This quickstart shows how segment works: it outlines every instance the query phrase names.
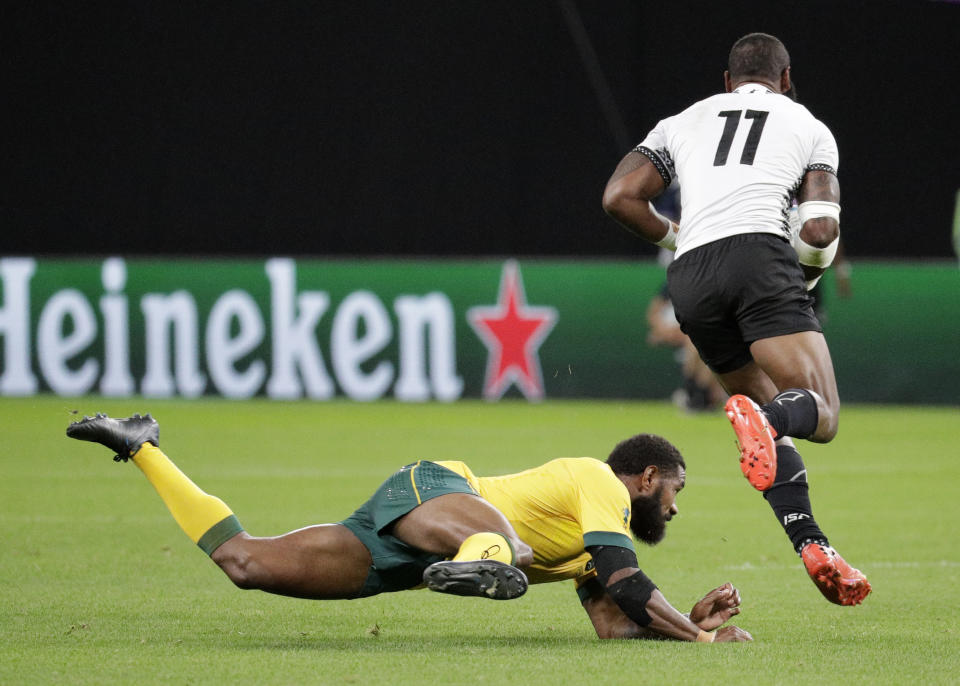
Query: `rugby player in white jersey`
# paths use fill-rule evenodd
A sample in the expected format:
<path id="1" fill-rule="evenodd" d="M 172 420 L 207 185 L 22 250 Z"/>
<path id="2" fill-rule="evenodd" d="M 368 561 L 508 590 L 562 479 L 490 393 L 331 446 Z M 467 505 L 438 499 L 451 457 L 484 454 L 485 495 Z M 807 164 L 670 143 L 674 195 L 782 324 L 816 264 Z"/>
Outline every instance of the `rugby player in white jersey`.
<path id="1" fill-rule="evenodd" d="M 834 257 L 839 236 L 838 150 L 832 133 L 804 107 L 782 94 L 790 89 L 790 59 L 784 44 L 769 34 L 752 33 L 734 43 L 724 77 L 725 93 L 712 96 L 661 122 L 619 163 L 604 192 L 603 208 L 624 227 L 648 241 L 676 250 L 676 258 L 668 270 L 668 288 L 681 327 L 731 396 L 725 408 L 739 441 L 741 469 L 750 483 L 764 494 L 815 584 L 829 601 L 843 605 L 858 605 L 871 590 L 865 575 L 842 560 L 813 518 L 804 464 L 790 437 L 824 443 L 834 439 L 838 426 L 839 398 L 830 353 L 808 294 Z M 677 178 L 683 181 L 681 227 L 658 214 L 650 202 Z M 789 216 L 793 196 L 799 200 L 799 227 L 791 231 Z"/>

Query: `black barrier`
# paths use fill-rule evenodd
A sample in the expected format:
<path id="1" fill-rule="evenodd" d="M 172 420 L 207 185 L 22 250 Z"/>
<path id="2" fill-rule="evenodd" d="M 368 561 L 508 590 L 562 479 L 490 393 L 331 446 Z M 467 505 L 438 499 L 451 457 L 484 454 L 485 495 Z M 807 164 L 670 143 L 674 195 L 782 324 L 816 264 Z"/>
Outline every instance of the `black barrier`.
<path id="1" fill-rule="evenodd" d="M 756 29 L 778 34 L 789 47 L 803 102 L 834 130 L 839 144 L 845 242 L 851 256 L 948 256 L 960 145 L 949 88 L 958 81 L 959 4 L 918 1 L 814 0 L 805 3 L 603 2 L 242 2 L 228 3 L 20 3 L 5 14 L 5 180 L 0 208 L 3 254 L 458 255 L 652 255 L 652 248 L 628 236 L 603 215 L 599 203 L 604 184 L 622 154 L 661 118 L 719 90 L 729 47 L 738 36 Z"/>

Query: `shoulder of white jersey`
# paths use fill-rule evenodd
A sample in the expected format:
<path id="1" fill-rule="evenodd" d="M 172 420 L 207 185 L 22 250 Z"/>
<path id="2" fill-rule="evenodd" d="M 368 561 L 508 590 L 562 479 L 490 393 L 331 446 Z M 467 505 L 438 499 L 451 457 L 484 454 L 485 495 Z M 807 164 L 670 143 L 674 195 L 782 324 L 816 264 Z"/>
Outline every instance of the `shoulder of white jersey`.
<path id="1" fill-rule="evenodd" d="M 689 113 L 695 112 L 702 109 L 707 108 L 724 101 L 729 94 L 727 93 L 719 93 L 707 97 L 693 103 L 677 115 L 677 117 L 681 117 Z"/>
<path id="2" fill-rule="evenodd" d="M 819 123 L 822 123 L 809 109 L 806 105 L 793 101 L 788 98 L 784 98 L 787 100 L 788 106 L 798 113 L 799 116 L 807 117 Z"/>
<path id="3" fill-rule="evenodd" d="M 825 123 L 821 120 L 804 104 L 793 101 L 789 98 L 783 97 L 786 102 L 783 106 L 793 112 L 798 116 L 809 119 L 817 125 L 825 127 L 829 130 Z"/>

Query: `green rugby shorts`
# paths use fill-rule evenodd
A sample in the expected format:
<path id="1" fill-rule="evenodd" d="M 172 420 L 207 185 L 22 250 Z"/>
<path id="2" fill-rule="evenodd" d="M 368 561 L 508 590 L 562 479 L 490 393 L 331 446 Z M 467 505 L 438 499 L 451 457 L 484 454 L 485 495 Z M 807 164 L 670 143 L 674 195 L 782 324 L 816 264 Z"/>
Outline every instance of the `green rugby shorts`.
<path id="1" fill-rule="evenodd" d="M 405 466 L 387 479 L 377 490 L 371 498 L 346 519 L 340 522 L 358 537 L 371 554 L 372 562 L 365 585 L 356 597 L 367 597 L 381 593 L 410 589 L 422 584 L 422 575 L 427 566 L 443 559 L 441 555 L 430 554 L 411 547 L 385 531 L 395 521 L 429 499 L 450 493 L 464 493 L 478 495 L 465 478 L 454 472 L 433 462 L 423 460 Z"/>

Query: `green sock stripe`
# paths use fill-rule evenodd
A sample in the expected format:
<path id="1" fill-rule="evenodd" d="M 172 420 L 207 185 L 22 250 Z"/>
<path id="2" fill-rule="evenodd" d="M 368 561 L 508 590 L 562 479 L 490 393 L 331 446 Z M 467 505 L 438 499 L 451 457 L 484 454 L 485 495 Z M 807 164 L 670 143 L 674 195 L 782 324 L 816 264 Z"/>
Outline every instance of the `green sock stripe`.
<path id="1" fill-rule="evenodd" d="M 202 535 L 197 544 L 209 557 L 218 547 L 234 536 L 244 531 L 236 516 L 231 514 L 213 526 Z"/>
<path id="2" fill-rule="evenodd" d="M 511 565 L 515 564 L 516 558 L 515 551 L 508 537 L 502 534 L 500 535 L 504 538 L 511 553 L 511 559 L 510 563 Z"/>

